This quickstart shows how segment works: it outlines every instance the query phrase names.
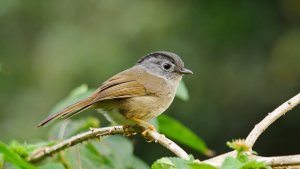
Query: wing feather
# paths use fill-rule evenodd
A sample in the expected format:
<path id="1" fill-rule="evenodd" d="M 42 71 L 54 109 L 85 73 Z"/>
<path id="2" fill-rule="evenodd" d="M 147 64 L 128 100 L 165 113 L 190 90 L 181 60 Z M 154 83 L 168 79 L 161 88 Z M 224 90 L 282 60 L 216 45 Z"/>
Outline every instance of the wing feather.
<path id="1" fill-rule="evenodd" d="M 132 78 L 130 78 L 131 76 L 129 75 L 125 76 L 127 75 L 118 74 L 105 82 L 103 84 L 96 92 L 94 95 L 93 100 L 94 103 L 102 100 L 106 100 L 118 98 L 126 98 L 131 97 L 142 96 L 146 95 L 146 91 L 144 85 L 143 85 L 136 80 Z"/>
<path id="2" fill-rule="evenodd" d="M 85 99 L 71 105 L 53 115 L 50 116 L 41 122 L 38 126 L 42 126 L 49 122 L 50 121 L 59 117 L 67 118 L 76 114 L 84 110 L 89 108 L 95 103 L 99 101 L 120 98 L 126 98 L 146 95 L 146 90 L 144 86 L 144 85 L 139 82 L 141 80 L 140 77 L 137 72 L 132 70 L 128 69 L 114 76 L 108 80 L 104 82 L 102 86 L 99 87 L 95 93 L 91 96 Z M 136 71 L 140 71 L 142 70 L 138 70 Z"/>

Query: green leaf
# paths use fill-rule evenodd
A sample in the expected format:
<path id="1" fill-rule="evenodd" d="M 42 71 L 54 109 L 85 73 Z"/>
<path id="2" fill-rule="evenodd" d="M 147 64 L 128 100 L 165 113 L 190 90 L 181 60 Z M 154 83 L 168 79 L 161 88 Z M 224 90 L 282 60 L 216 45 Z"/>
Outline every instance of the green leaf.
<path id="1" fill-rule="evenodd" d="M 263 162 L 259 162 L 254 160 L 250 160 L 252 161 L 249 161 L 243 165 L 240 169 L 272 169 L 272 167 L 268 166 Z"/>
<path id="2" fill-rule="evenodd" d="M 178 87 L 176 94 L 176 96 L 184 101 L 186 101 L 190 98 L 189 97 L 188 91 L 184 82 L 182 81 L 184 80 L 181 80 Z"/>
<path id="3" fill-rule="evenodd" d="M 110 136 L 102 138 L 100 142 L 95 140 L 89 141 L 89 144 L 75 146 L 68 149 L 62 154 L 60 158 L 64 158 L 70 166 L 70 168 L 79 168 L 98 169 L 100 165 L 102 169 L 106 169 L 119 168 L 142 169 L 148 169 L 150 168 L 133 154 L 133 146 L 131 142 L 127 138 L 120 136 Z"/>
<path id="4" fill-rule="evenodd" d="M 166 158 L 162 158 L 156 161 L 151 167 L 151 169 L 191 169 L 191 167 L 187 165 L 192 162 L 188 161 L 178 158 L 168 158 L 164 157 Z"/>
<path id="5" fill-rule="evenodd" d="M 184 160 L 179 158 L 171 157 L 165 157 L 160 159 L 155 162 L 154 163 L 151 167 L 151 169 L 216 169 L 216 168 L 208 164 L 203 163 L 195 162 L 188 160 Z"/>
<path id="6" fill-rule="evenodd" d="M 20 156 L 24 158 L 24 157 L 28 156 L 29 152 L 29 150 L 27 148 L 26 144 L 22 144 L 14 140 L 15 141 L 12 141 L 9 145 L 9 149 L 14 152 L 16 153 Z"/>
<path id="7" fill-rule="evenodd" d="M 243 165 L 240 161 L 232 157 L 227 157 L 224 161 L 220 169 L 240 169 Z"/>
<path id="8" fill-rule="evenodd" d="M 227 157 L 224 161 L 220 169 L 271 169 L 271 167 L 266 165 L 264 162 L 260 162 L 253 160 L 248 161 L 244 162 L 242 162 L 235 158 L 231 157 Z"/>
<path id="9" fill-rule="evenodd" d="M 131 169 L 150 169 L 150 167 L 143 161 L 137 157 L 134 156 L 133 159 L 133 163 L 132 164 L 133 168 Z"/>
<path id="10" fill-rule="evenodd" d="M 36 167 L 22 159 L 19 155 L 13 152 L 9 149 L 7 145 L 0 141 L 0 153 L 2 153 L 4 157 L 4 159 L 8 161 L 12 164 L 17 167 L 28 169 L 37 169 L 37 167 Z"/>
<path id="11" fill-rule="evenodd" d="M 100 142 L 93 142 L 92 144 L 100 155 L 107 158 L 110 162 L 112 166 L 112 168 L 137 168 L 132 165 L 136 162 L 133 153 L 133 146 L 131 142 L 126 138 L 122 136 L 109 136 L 111 137 L 106 137 Z"/>
<path id="12" fill-rule="evenodd" d="M 92 94 L 95 90 L 96 89 L 88 89 L 88 86 L 86 84 L 82 84 L 82 85 L 72 90 L 69 96 L 68 96 L 57 104 L 54 107 L 50 112 L 50 114 L 53 114 L 74 103 L 79 101 L 85 98 L 86 98 Z"/>
<path id="13" fill-rule="evenodd" d="M 194 149 L 203 154 L 210 156 L 212 152 L 206 145 L 204 141 L 189 129 L 183 125 L 183 124 L 172 118 L 166 115 L 161 115 L 156 119 L 158 119 L 159 129 L 159 131 L 166 135 L 172 139 L 177 141 Z"/>
<path id="14" fill-rule="evenodd" d="M 48 163 L 40 167 L 42 169 L 65 169 L 65 168 L 62 164 L 58 163 Z"/>
<path id="15" fill-rule="evenodd" d="M 237 151 L 238 152 L 246 152 L 251 150 L 251 148 L 246 144 L 244 139 L 235 139 L 230 142 L 228 140 L 226 144 L 228 144 L 226 145 L 233 149 Z"/>
<path id="16" fill-rule="evenodd" d="M 9 148 L 12 152 L 17 153 L 20 157 L 25 158 L 32 152 L 36 149 L 39 148 L 51 145 L 54 143 L 52 142 L 41 142 L 28 144 L 26 143 L 21 143 L 15 140 L 11 142 L 8 147 L 9 147 Z"/>
<path id="17" fill-rule="evenodd" d="M 217 168 L 208 164 L 202 163 L 192 163 L 188 165 L 193 169 L 217 169 Z"/>

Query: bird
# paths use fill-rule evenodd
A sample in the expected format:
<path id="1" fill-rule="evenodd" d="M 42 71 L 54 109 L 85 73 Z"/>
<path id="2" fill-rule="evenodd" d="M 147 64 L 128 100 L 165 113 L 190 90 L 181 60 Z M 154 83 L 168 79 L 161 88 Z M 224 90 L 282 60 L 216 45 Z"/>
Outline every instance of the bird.
<path id="1" fill-rule="evenodd" d="M 58 118 L 68 118 L 89 109 L 94 109 L 104 114 L 105 117 L 110 121 L 121 125 L 128 126 L 138 125 L 143 126 L 150 130 L 156 130 L 149 122 L 152 119 L 160 115 L 170 106 L 174 99 L 180 81 L 185 74 L 193 74 L 192 71 L 184 67 L 184 63 L 178 55 L 172 52 L 158 51 L 146 55 L 139 59 L 134 66 L 119 73 L 106 80 L 95 92 L 86 98 L 68 106 L 54 114 L 49 116 L 38 124 L 38 127 L 44 126 L 51 121 Z"/>

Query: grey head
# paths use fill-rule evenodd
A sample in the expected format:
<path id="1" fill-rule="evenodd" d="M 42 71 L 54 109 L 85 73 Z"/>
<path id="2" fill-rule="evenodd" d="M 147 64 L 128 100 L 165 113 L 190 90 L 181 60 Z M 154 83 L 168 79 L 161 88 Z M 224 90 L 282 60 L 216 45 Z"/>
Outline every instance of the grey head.
<path id="1" fill-rule="evenodd" d="M 146 69 L 149 72 L 161 77 L 169 79 L 181 79 L 181 77 L 185 74 L 193 74 L 192 70 L 187 69 L 184 67 L 184 63 L 179 56 L 174 53 L 163 51 L 157 51 L 159 52 L 154 52 L 147 55 L 141 58 L 136 64 L 136 65 Z"/>

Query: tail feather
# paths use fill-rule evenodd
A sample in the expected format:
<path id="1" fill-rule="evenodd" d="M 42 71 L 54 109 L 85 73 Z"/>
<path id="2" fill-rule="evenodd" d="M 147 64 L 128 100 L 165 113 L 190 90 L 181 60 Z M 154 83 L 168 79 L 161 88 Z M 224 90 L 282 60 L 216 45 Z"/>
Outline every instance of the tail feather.
<path id="1" fill-rule="evenodd" d="M 42 121 L 37 125 L 37 127 L 41 127 L 48 123 L 54 119 L 55 119 L 59 117 L 63 118 L 67 118 L 72 116 L 84 110 L 88 109 L 91 105 L 91 103 L 92 103 L 90 98 L 88 98 L 81 101 L 75 103 L 63 109 L 63 110 L 56 113 L 52 115 L 51 115 Z"/>

